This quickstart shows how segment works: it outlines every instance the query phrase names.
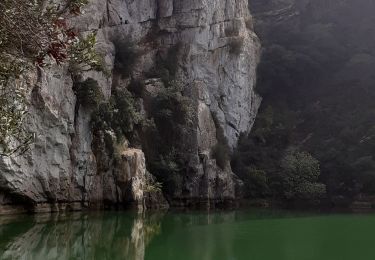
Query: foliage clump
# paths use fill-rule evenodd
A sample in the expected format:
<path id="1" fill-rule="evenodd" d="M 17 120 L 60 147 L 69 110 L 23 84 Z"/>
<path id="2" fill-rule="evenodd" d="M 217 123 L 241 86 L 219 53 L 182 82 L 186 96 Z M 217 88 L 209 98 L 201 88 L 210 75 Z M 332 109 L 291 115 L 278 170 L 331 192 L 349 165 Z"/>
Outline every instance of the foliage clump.
<path id="1" fill-rule="evenodd" d="M 142 98 L 144 93 L 145 88 L 145 84 L 143 80 L 141 79 L 132 79 L 128 87 L 127 87 L 130 92 L 136 97 L 138 98 Z"/>
<path id="2" fill-rule="evenodd" d="M 133 95 L 125 88 L 123 89 L 115 89 L 112 96 L 108 102 L 104 102 L 100 103 L 96 109 L 92 114 L 92 118 L 91 122 L 93 131 L 112 131 L 116 134 L 117 140 L 122 140 L 125 138 L 131 139 L 131 138 L 135 133 L 136 128 L 140 128 L 146 125 L 147 121 L 139 112 L 136 105 L 136 101 Z"/>
<path id="3" fill-rule="evenodd" d="M 132 70 L 140 55 L 140 54 L 136 47 L 134 43 L 128 39 L 124 38 L 116 38 L 113 43 L 115 47 L 115 59 L 114 68 L 115 72 L 122 76 L 124 78 L 128 78 L 130 75 Z"/>
<path id="4" fill-rule="evenodd" d="M 300 15 L 292 27 L 290 21 L 282 21 L 276 24 L 264 19 L 262 26 L 257 27 L 257 34 L 261 39 L 263 48 L 262 55 L 258 68 L 256 90 L 263 98 L 256 122 L 248 138 L 242 138 L 234 162 L 242 164 L 235 170 L 245 176 L 244 167 L 251 166 L 266 172 L 270 183 L 276 184 L 271 177 L 280 171 L 280 161 L 289 146 L 298 147 L 302 151 L 307 151 L 320 162 L 321 175 L 319 180 L 327 186 L 327 200 L 335 204 L 338 199 L 350 203 L 356 200 L 370 200 L 375 193 L 375 159 L 374 155 L 375 141 L 375 102 L 374 73 L 375 55 L 374 50 L 375 38 L 367 36 L 375 34 L 373 1 L 361 0 L 341 4 L 339 0 L 327 6 L 324 0 L 308 0 L 306 5 L 296 7 Z M 279 185 L 274 185 L 271 190 L 275 192 Z M 312 186 L 305 186 L 306 190 L 311 190 Z M 255 3 L 253 10 L 260 8 Z M 347 35 L 352 37 L 343 37 L 343 31 Z M 265 118 L 273 119 L 266 123 Z M 353 19 L 347 20 L 348 15 Z"/>
<path id="5" fill-rule="evenodd" d="M 153 77 L 160 78 L 164 84 L 166 86 L 167 86 L 176 79 L 176 77 L 178 66 L 178 61 L 181 54 L 183 43 L 179 42 L 170 47 L 164 55 L 160 53 L 155 67 L 148 72 L 148 77 Z"/>
<path id="6" fill-rule="evenodd" d="M 146 142 L 145 147 L 148 166 L 152 173 L 156 176 L 157 180 L 163 184 L 163 191 L 167 194 L 172 194 L 179 188 L 182 181 L 181 172 L 185 170 L 187 166 L 186 145 L 188 144 L 187 137 L 193 125 L 194 119 L 194 113 L 192 100 L 188 96 L 184 95 L 184 85 L 175 79 L 176 69 L 168 66 L 164 66 L 165 74 L 160 75 L 164 84 L 162 88 L 158 90 L 157 96 L 152 100 L 149 111 L 151 117 L 155 123 L 153 127 L 148 129 L 146 133 Z M 179 47 L 169 52 L 169 60 L 177 60 L 177 50 Z"/>
<path id="7" fill-rule="evenodd" d="M 188 97 L 183 95 L 183 86 L 180 82 L 176 81 L 172 81 L 166 86 L 160 90 L 158 94 L 153 103 L 153 107 L 152 112 L 153 116 L 160 127 L 167 128 L 173 128 L 174 124 L 183 125 L 188 125 L 192 123 L 192 119 L 193 115 L 191 99 Z"/>
<path id="8" fill-rule="evenodd" d="M 244 38 L 242 37 L 237 37 L 235 38 L 230 40 L 229 43 L 229 52 L 232 54 L 237 56 L 241 54 L 243 50 L 244 40 Z"/>
<path id="9" fill-rule="evenodd" d="M 302 199 L 306 199 L 310 200 L 322 198 L 325 194 L 326 190 L 324 184 L 318 183 L 318 181 L 320 174 L 320 170 L 319 161 L 317 160 L 308 153 L 304 152 L 292 151 L 288 151 L 281 161 L 282 174 L 281 178 L 283 185 L 283 191 L 285 198 L 289 199 L 293 198 Z"/>
<path id="10" fill-rule="evenodd" d="M 99 104 L 103 101 L 104 97 L 99 85 L 97 81 L 91 78 L 87 78 L 85 81 L 81 82 L 76 82 L 74 85 L 74 91 L 77 97 L 77 102 L 85 107 L 91 107 L 95 108 L 99 106 Z"/>
<path id="11" fill-rule="evenodd" d="M 27 72 L 36 67 L 43 67 L 52 63 L 61 64 L 70 62 L 84 66 L 86 70 L 91 69 L 100 70 L 102 64 L 94 49 L 95 42 L 95 34 L 91 34 L 86 37 L 81 36 L 72 28 L 68 24 L 67 17 L 80 14 L 82 8 L 88 0 L 66 0 L 59 5 L 47 4 L 42 0 L 31 1 L 15 0 L 2 0 L 0 4 L 0 85 L 1 105 L 0 114 L 1 118 L 0 131 L 0 152 L 3 156 L 25 151 L 30 143 L 32 134 L 24 128 L 24 120 L 28 110 L 27 97 L 29 90 L 27 84 Z"/>
<path id="12" fill-rule="evenodd" d="M 251 166 L 244 169 L 245 173 L 242 177 L 245 185 L 245 191 L 247 195 L 248 196 L 252 198 L 265 198 L 269 196 L 270 194 L 269 182 L 267 174 L 264 170 L 257 169 L 256 167 L 252 166 Z"/>
<path id="13" fill-rule="evenodd" d="M 282 136 L 285 130 L 275 128 L 270 130 L 273 125 L 278 123 L 278 119 L 273 117 L 272 110 L 269 109 L 267 116 L 263 113 L 258 125 L 249 137 L 241 136 L 239 142 L 239 146 L 234 152 L 231 159 L 232 170 L 245 182 L 245 196 L 252 198 L 267 198 L 288 201 L 316 201 L 326 196 L 326 186 L 320 182 L 321 173 L 319 161 L 310 154 L 306 152 L 302 152 L 295 149 L 285 149 L 289 136 Z M 273 146 L 269 148 L 269 142 L 272 142 Z M 262 122 L 263 129 L 258 126 Z"/>

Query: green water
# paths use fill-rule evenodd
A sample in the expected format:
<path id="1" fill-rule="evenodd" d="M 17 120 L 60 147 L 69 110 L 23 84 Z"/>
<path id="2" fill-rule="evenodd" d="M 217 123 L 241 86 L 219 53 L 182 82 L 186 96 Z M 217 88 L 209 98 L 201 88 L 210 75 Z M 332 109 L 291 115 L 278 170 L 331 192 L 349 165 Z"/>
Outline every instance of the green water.
<path id="1" fill-rule="evenodd" d="M 222 259 L 279 260 L 375 260 L 375 214 L 362 215 L 346 214 L 323 215 L 274 211 L 259 211 L 247 210 L 243 211 L 205 213 L 201 212 L 185 213 L 162 213 L 143 215 L 127 212 L 113 212 L 82 214 L 71 214 L 64 216 L 38 216 L 0 217 L 0 259 L 27 259 L 122 259 L 135 260 L 144 259 L 167 260 L 218 260 Z"/>

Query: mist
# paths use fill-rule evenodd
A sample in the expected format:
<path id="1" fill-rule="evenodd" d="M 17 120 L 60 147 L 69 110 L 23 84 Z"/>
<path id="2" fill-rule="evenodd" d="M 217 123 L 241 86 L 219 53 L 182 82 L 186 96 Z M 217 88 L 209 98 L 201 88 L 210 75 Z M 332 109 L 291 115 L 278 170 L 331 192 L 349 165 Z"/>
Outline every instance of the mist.
<path id="1" fill-rule="evenodd" d="M 359 197 L 363 198 L 375 194 L 375 163 L 373 155 L 375 154 L 375 73 L 373 69 L 375 64 L 374 48 L 375 44 L 375 2 L 366 0 L 353 1 L 333 0 L 295 1 L 291 0 L 279 1 L 249 0 L 250 7 L 255 16 L 255 29 L 263 45 L 262 56 L 258 71 L 257 90 L 264 98 L 254 129 L 250 135 L 240 140 L 238 150 L 232 161 L 235 171 L 251 183 L 249 197 L 285 196 L 285 180 L 281 175 L 282 159 L 290 150 L 309 153 L 320 163 L 321 174 L 317 182 L 326 185 L 326 197 L 330 202 L 347 203 Z M 248 172 L 262 172 L 262 178 Z"/>

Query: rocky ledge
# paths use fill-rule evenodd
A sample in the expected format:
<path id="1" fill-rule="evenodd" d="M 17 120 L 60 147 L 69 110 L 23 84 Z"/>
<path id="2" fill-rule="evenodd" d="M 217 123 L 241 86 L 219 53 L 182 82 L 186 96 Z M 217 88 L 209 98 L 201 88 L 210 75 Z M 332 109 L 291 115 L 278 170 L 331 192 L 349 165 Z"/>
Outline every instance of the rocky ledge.
<path id="1" fill-rule="evenodd" d="M 160 87 L 160 77 L 149 73 L 152 68 L 158 67 L 158 60 L 174 47 L 180 46 L 171 65 L 175 68 L 175 80 L 183 83 L 183 95 L 192 100 L 193 120 L 181 144 L 186 161 L 186 167 L 180 171 L 178 185 L 166 196 L 172 206 L 184 206 L 196 204 L 224 204 L 234 202 L 241 193 L 241 181 L 232 173 L 229 162 L 219 167 L 216 159 L 212 155 L 212 150 L 218 143 L 218 131 L 222 132 L 231 148 L 235 147 L 240 134 L 251 130 L 261 99 L 255 92 L 256 68 L 259 57 L 259 41 L 253 30 L 252 20 L 246 0 L 92 0 L 85 10 L 85 14 L 70 22 L 82 32 L 96 31 L 98 41 L 97 50 L 104 55 L 106 66 L 113 72 L 109 77 L 97 72 L 84 72 L 83 79 L 95 78 L 106 100 L 110 99 L 115 88 L 127 88 L 130 81 L 120 77 L 114 69 L 116 50 L 115 38 L 129 39 L 137 48 L 139 56 L 131 71 L 131 78 L 140 78 L 146 86 L 146 91 Z M 35 135 L 35 141 L 31 148 L 21 156 L 0 158 L 0 213 L 78 210 L 89 208 L 126 207 L 132 205 L 141 208 L 166 204 L 155 183 L 154 172 L 148 173 L 143 152 L 148 156 L 147 146 L 139 145 L 137 149 L 124 147 L 117 151 L 116 161 L 100 147 L 104 138 L 100 133 L 94 134 L 90 123 L 92 110 L 78 104 L 73 88 L 73 80 L 66 68 L 54 66 L 43 71 L 37 71 L 28 84 L 30 91 L 30 111 L 26 125 Z M 137 103 L 147 115 L 147 97 L 137 98 Z"/>

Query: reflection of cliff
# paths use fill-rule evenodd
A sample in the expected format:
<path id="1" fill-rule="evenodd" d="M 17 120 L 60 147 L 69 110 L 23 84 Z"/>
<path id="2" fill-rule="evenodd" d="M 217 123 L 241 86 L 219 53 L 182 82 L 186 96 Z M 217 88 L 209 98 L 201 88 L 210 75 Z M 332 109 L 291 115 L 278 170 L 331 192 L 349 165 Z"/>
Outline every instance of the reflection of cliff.
<path id="1" fill-rule="evenodd" d="M 33 223 L 22 222 L 22 225 L 15 223 L 0 226 L 0 259 L 112 259 L 131 259 L 137 260 L 144 259 L 145 251 L 146 247 L 155 235 L 160 232 L 160 215 L 145 216 L 141 215 L 117 214 L 112 215 L 110 213 L 94 216 L 90 216 L 79 214 L 68 217 L 70 218 L 42 219 L 38 219 Z M 3 238 L 7 239 L 6 243 Z"/>

